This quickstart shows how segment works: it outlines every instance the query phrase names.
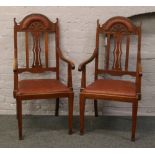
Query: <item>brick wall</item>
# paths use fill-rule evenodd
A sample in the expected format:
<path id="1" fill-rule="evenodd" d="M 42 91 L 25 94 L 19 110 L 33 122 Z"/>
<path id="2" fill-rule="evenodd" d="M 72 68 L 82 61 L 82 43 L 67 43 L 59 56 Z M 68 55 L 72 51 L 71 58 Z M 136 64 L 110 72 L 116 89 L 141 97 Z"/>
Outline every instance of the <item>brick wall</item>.
<path id="1" fill-rule="evenodd" d="M 12 96 L 13 86 L 13 74 L 12 70 L 13 58 L 13 18 L 16 17 L 18 22 L 25 16 L 31 13 L 41 13 L 45 15 L 54 21 L 58 16 L 60 22 L 61 47 L 64 52 L 64 55 L 69 58 L 75 62 L 76 68 L 73 72 L 73 78 L 75 95 L 74 114 L 78 114 L 79 109 L 78 104 L 78 96 L 79 92 L 80 84 L 81 73 L 77 71 L 78 66 L 82 61 L 91 56 L 95 46 L 95 40 L 96 20 L 99 19 L 102 24 L 104 22 L 109 18 L 113 16 L 120 15 L 128 17 L 137 14 L 151 12 L 155 11 L 155 7 L 0 7 L 0 114 L 15 114 L 15 101 Z M 142 99 L 139 105 L 139 115 L 155 115 L 155 107 L 154 103 L 155 97 L 155 55 L 154 48 L 155 28 L 155 23 L 152 18 L 146 18 L 144 21 L 143 35 L 142 54 L 142 60 L 143 70 L 144 74 L 142 84 Z M 25 114 L 53 114 L 55 106 L 55 100 L 35 100 L 33 101 L 24 101 L 23 110 Z M 104 101 L 100 101 L 99 106 L 100 114 L 117 115 L 127 115 L 131 113 L 131 104 L 123 103 L 119 103 Z M 61 100 L 60 110 L 60 114 L 67 114 L 67 100 Z M 86 105 L 86 113 L 92 115 L 93 113 L 93 106 L 92 101 L 88 101 Z M 93 75 L 93 62 L 88 67 L 88 82 L 92 81 Z M 61 81 L 66 82 L 66 70 L 64 65 L 61 65 Z"/>

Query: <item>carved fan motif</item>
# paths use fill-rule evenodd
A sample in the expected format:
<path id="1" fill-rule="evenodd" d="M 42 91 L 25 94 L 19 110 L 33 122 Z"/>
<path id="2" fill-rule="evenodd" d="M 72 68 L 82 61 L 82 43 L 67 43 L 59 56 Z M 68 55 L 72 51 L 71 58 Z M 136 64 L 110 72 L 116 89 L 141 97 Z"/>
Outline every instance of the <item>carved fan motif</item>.
<path id="1" fill-rule="evenodd" d="M 114 32 L 118 32 L 116 33 L 121 32 L 119 33 L 124 32 L 128 32 L 128 30 L 126 26 L 120 23 L 121 24 L 116 24 L 111 27 L 111 31 Z"/>
<path id="2" fill-rule="evenodd" d="M 34 22 L 29 25 L 29 29 L 36 30 L 43 30 L 44 29 L 44 25 L 40 22 L 38 21 L 36 21 Z"/>

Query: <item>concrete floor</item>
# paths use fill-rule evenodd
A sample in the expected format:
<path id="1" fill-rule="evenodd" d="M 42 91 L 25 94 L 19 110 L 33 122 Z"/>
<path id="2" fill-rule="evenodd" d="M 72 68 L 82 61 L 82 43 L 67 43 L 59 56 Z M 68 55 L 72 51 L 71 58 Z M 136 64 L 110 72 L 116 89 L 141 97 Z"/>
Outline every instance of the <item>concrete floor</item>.
<path id="1" fill-rule="evenodd" d="M 136 142 L 131 142 L 130 139 L 131 117 L 124 117 L 104 116 L 100 116 L 96 118 L 92 116 L 87 116 L 85 120 L 85 134 L 82 136 L 79 135 L 79 117 L 75 115 L 73 123 L 74 131 L 73 135 L 68 135 L 67 120 L 67 116 L 61 116 L 57 117 L 53 116 L 24 116 L 23 118 L 24 140 L 20 141 L 18 139 L 17 121 L 15 116 L 6 116 L 0 115 L 0 147 L 30 147 L 34 148 L 35 147 L 48 147 L 52 148 L 53 147 L 57 148 L 61 147 L 66 148 L 70 147 L 85 148 L 97 147 L 102 148 L 112 148 L 112 147 L 116 148 L 121 147 L 125 148 L 134 147 L 141 147 L 139 148 L 148 147 L 155 147 L 155 117 L 138 117 L 138 121 L 137 134 Z"/>

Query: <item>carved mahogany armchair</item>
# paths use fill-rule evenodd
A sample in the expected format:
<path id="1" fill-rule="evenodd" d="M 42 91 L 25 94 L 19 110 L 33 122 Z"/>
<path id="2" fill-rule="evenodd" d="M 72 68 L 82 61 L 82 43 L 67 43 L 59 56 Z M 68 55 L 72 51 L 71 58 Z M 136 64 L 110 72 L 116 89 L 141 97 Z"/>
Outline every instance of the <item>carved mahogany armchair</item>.
<path id="1" fill-rule="evenodd" d="M 102 25 L 99 24 L 99 21 L 97 21 L 96 40 L 96 47 L 92 56 L 86 61 L 80 64 L 78 70 L 82 72 L 81 87 L 80 98 L 80 134 L 82 135 L 84 132 L 84 121 L 85 99 L 94 99 L 95 116 L 98 116 L 97 99 L 101 99 L 119 101 L 128 102 L 132 103 L 132 131 L 131 140 L 133 141 L 135 140 L 136 124 L 137 113 L 138 105 L 138 101 L 141 96 L 141 78 L 142 74 L 141 63 L 141 26 L 136 26 L 128 19 L 124 17 L 113 17 L 106 22 Z M 95 59 L 95 73 L 94 82 L 87 86 L 86 85 L 86 65 Z M 104 69 L 99 69 L 99 39 L 100 39 L 99 35 L 104 36 L 105 42 L 105 58 Z M 134 57 L 136 58 L 135 69 L 134 71 L 131 71 L 129 67 L 128 68 L 130 62 L 129 58 L 130 52 L 130 47 L 133 42 L 131 40 L 131 36 L 138 38 L 134 42 L 136 45 L 136 54 Z M 126 80 L 110 79 L 104 78 L 98 79 L 101 74 L 113 76 L 119 76 L 128 75 L 135 78 L 135 82 L 131 82 L 130 80 Z M 125 51 L 122 50 L 122 44 L 125 44 Z M 126 56 L 122 59 L 122 55 Z M 113 55 L 110 57 L 111 52 Z M 121 42 L 125 39 L 125 42 Z M 111 57 L 113 58 L 111 61 Z"/>
<path id="2" fill-rule="evenodd" d="M 17 114 L 19 134 L 20 141 L 23 137 L 22 136 L 22 100 L 43 99 L 47 99 L 56 98 L 56 104 L 55 115 L 58 116 L 59 106 L 59 98 L 68 98 L 69 102 L 68 104 L 69 110 L 68 116 L 69 126 L 69 134 L 73 133 L 72 132 L 72 128 L 73 106 L 73 101 L 74 95 L 72 87 L 72 69 L 75 69 L 74 63 L 64 57 L 60 49 L 59 42 L 59 29 L 58 18 L 56 23 L 51 22 L 47 17 L 41 14 L 32 14 L 27 16 L 18 24 L 14 18 L 14 97 L 16 100 Z M 24 72 L 29 72 L 34 75 L 35 73 L 52 72 L 56 75 L 56 79 L 28 79 L 20 80 L 19 75 Z M 24 33 L 25 41 L 24 45 L 25 49 L 25 62 L 26 62 L 24 67 L 18 67 L 18 55 L 21 51 L 18 50 L 18 44 L 19 40 L 18 35 L 20 33 Z M 68 64 L 68 81 L 67 85 L 60 82 L 59 75 L 59 67 L 60 59 Z M 49 47 L 51 43 L 50 38 L 50 34 L 55 34 L 56 67 L 51 67 L 49 62 L 50 58 L 50 53 Z M 44 46 L 42 48 L 40 41 L 42 37 Z M 32 46 L 30 49 L 30 41 L 32 41 Z M 40 56 L 44 52 L 44 58 Z M 31 53 L 33 56 L 30 57 Z M 30 40 L 30 36 L 32 39 Z"/>

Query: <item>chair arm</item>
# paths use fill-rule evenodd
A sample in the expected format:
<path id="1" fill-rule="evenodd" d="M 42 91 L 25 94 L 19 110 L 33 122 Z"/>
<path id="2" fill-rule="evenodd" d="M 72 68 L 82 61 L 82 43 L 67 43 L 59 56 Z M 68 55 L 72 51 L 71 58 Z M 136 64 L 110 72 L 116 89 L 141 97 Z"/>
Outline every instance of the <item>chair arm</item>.
<path id="1" fill-rule="evenodd" d="M 64 55 L 63 55 L 61 50 L 59 49 L 61 48 L 57 48 L 57 49 L 60 59 L 67 63 L 71 66 L 71 69 L 75 69 L 75 66 L 73 62 L 64 57 Z"/>
<path id="2" fill-rule="evenodd" d="M 92 61 L 94 61 L 92 60 L 96 57 L 97 53 L 97 48 L 96 48 L 93 53 L 91 57 L 79 65 L 78 70 L 78 71 L 82 71 L 86 65 Z"/>

